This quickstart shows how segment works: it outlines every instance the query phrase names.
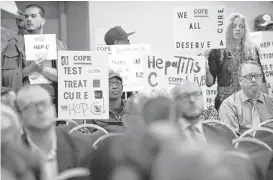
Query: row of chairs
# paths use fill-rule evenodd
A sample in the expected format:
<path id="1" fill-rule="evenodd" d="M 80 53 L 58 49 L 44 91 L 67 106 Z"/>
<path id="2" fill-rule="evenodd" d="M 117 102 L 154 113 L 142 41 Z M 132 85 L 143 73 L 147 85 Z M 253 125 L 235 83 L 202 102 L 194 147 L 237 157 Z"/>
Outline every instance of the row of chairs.
<path id="1" fill-rule="evenodd" d="M 258 135 L 259 136 L 258 132 L 264 132 L 269 133 L 273 135 L 273 119 L 271 119 L 261 123 L 258 127 L 250 129 L 246 131 L 242 134 L 239 136 L 227 125 L 224 123 L 220 121 L 214 120 L 207 120 L 202 122 L 205 124 L 216 126 L 220 126 L 226 128 L 234 138 L 233 137 L 233 142 L 232 142 L 235 148 L 240 148 L 239 145 L 241 143 L 250 143 L 263 147 L 271 152 L 273 152 L 272 147 L 271 147 L 265 142 L 259 139 Z M 101 142 L 108 138 L 115 136 L 120 136 L 123 134 L 121 133 L 110 133 L 108 132 L 103 128 L 97 125 L 93 124 L 79 124 L 75 121 L 71 120 L 62 120 L 75 125 L 76 126 L 69 130 L 70 135 L 71 134 L 83 128 L 93 128 L 101 131 L 105 134 L 101 136 L 93 143 L 93 149 L 97 149 L 100 143 Z M 85 168 L 72 168 L 74 169 L 70 169 L 65 172 L 61 173 L 56 179 L 57 180 L 63 180 L 68 179 L 72 177 L 76 177 L 85 176 L 89 175 L 89 170 Z M 240 158 L 248 159 L 248 155 L 244 152 L 236 151 L 230 151 L 230 153 Z M 56 121 L 60 121 L 57 118 Z"/>

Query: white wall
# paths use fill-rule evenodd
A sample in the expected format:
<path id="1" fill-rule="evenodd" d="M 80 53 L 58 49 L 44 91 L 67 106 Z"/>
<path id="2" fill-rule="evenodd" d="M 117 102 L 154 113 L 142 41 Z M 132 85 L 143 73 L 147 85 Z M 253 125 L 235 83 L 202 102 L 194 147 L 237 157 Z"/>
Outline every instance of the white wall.
<path id="1" fill-rule="evenodd" d="M 89 16 L 91 49 L 94 50 L 95 46 L 95 35 L 94 28 L 103 27 L 109 28 L 118 25 L 124 25 L 128 29 L 135 31 L 137 32 L 129 38 L 132 44 L 151 44 L 152 51 L 158 53 L 174 53 L 173 46 L 173 8 L 177 6 L 198 6 L 221 5 L 225 5 L 228 14 L 230 13 L 237 12 L 245 15 L 251 28 L 253 29 L 253 22 L 255 17 L 261 13 L 268 13 L 273 15 L 273 3 L 264 1 L 256 2 L 246 2 L 242 1 L 226 2 L 201 2 L 194 1 L 188 2 L 187 1 L 177 2 L 103 2 L 95 1 L 97 2 L 89 2 L 90 12 Z"/>

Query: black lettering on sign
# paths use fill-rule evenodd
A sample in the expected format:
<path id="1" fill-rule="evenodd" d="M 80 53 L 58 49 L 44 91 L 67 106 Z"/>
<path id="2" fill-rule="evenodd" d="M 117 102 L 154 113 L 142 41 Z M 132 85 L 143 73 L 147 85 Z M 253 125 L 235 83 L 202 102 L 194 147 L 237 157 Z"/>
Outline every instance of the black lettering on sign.
<path id="1" fill-rule="evenodd" d="M 178 18 L 180 19 L 185 18 L 183 19 L 187 18 L 187 12 L 177 12 Z"/>
<path id="2" fill-rule="evenodd" d="M 198 22 L 199 23 L 195 22 L 194 23 L 190 23 L 190 25 L 189 29 L 202 29 L 200 27 L 200 23 Z"/>

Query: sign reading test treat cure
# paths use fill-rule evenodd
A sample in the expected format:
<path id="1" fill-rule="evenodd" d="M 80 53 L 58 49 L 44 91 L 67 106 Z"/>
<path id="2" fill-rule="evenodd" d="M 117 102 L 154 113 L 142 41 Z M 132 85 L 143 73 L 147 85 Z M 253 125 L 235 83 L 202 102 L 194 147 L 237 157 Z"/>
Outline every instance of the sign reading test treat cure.
<path id="1" fill-rule="evenodd" d="M 45 65 L 49 64 L 47 65 L 51 66 L 51 60 L 56 60 L 57 58 L 56 34 L 45 34 L 41 35 L 26 35 L 24 36 L 25 42 L 25 46 L 26 60 L 29 61 L 36 61 L 42 58 L 43 59 L 47 59 L 43 61 L 44 66 Z M 35 72 L 30 75 L 29 76 L 29 80 L 31 84 L 42 84 L 51 83 L 49 80 L 39 73 Z"/>
<path id="2" fill-rule="evenodd" d="M 79 51 L 59 51 L 58 56 L 58 118 L 67 119 L 108 119 L 109 115 L 109 97 L 108 68 L 108 55 L 104 53 L 97 52 Z"/>
<path id="3" fill-rule="evenodd" d="M 152 55 L 148 55 L 144 62 L 144 87 L 142 91 L 145 95 L 146 94 L 151 97 L 162 96 L 172 97 L 171 90 L 174 87 L 178 84 L 183 82 L 186 80 L 192 81 L 202 88 L 204 96 L 206 98 L 206 87 L 205 64 L 205 56 L 190 56 L 192 57 L 166 55 L 160 54 L 154 54 Z"/>
<path id="4" fill-rule="evenodd" d="M 252 39 L 256 44 L 259 48 L 259 55 L 265 77 L 268 84 L 269 94 L 272 95 L 273 95 L 273 32 L 271 31 L 265 31 L 263 32 L 255 32 L 251 34 L 251 37 Z"/>
<path id="5" fill-rule="evenodd" d="M 226 11 L 224 7 L 201 7 L 195 6 L 197 7 L 178 7 L 174 9 L 173 13 L 174 31 L 173 29 L 174 35 L 174 44 L 175 50 L 188 50 L 186 51 L 192 50 L 203 49 L 226 48 L 226 42 L 225 23 L 224 23 L 226 15 Z"/>

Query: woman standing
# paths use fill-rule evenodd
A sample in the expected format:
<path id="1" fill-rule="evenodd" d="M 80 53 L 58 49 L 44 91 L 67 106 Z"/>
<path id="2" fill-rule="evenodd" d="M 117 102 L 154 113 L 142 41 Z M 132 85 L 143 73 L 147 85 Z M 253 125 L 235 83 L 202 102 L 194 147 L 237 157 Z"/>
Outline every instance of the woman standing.
<path id="1" fill-rule="evenodd" d="M 257 47 L 251 41 L 249 38 L 249 31 L 247 23 L 245 18 L 242 14 L 234 13 L 229 15 L 227 23 L 226 34 L 226 49 L 214 49 L 210 51 L 208 58 L 208 67 L 206 73 L 206 83 L 208 87 L 212 86 L 215 82 L 217 78 L 218 87 L 217 88 L 218 93 L 215 99 L 215 108 L 218 110 L 222 102 L 228 97 L 232 94 L 240 89 L 239 81 L 238 76 L 238 68 L 243 61 L 249 60 L 253 60 L 261 64 Z M 264 74 L 263 76 L 263 84 L 262 91 L 268 94 L 268 90 Z"/>

